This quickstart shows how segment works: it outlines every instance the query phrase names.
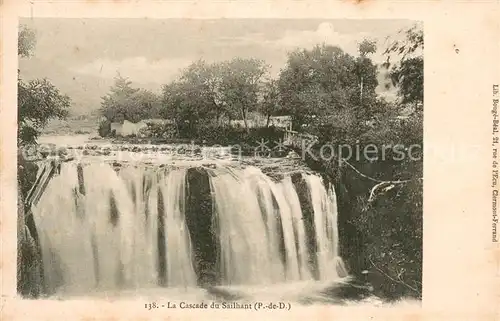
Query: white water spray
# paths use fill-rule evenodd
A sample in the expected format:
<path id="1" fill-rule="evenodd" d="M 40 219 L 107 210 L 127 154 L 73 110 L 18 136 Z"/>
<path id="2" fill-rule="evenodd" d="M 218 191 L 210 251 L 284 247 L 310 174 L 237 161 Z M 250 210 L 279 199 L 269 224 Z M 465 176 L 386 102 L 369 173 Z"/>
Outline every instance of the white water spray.
<path id="1" fill-rule="evenodd" d="M 52 179 L 37 205 L 32 210 L 40 236 L 46 285 L 50 291 L 66 293 L 87 293 L 91 291 L 151 288 L 160 286 L 172 288 L 192 288 L 197 286 L 198 279 L 192 237 L 186 223 L 186 180 L 188 168 L 160 168 L 125 166 L 116 172 L 109 164 L 100 163 L 81 165 L 69 163 L 62 165 L 61 172 Z M 217 250 L 217 284 L 234 286 L 243 285 L 267 285 L 319 279 L 323 281 L 338 279 L 338 242 L 336 201 L 333 188 L 326 188 L 319 176 L 302 174 L 312 208 L 313 231 L 307 231 L 304 224 L 306 213 L 302 212 L 299 196 L 291 177 L 285 176 L 281 181 L 274 181 L 255 167 L 235 168 L 226 166 L 206 169 L 209 176 L 213 207 L 212 220 L 216 235 L 214 246 Z M 317 244 L 315 249 L 308 248 L 307 239 L 314 236 Z"/>

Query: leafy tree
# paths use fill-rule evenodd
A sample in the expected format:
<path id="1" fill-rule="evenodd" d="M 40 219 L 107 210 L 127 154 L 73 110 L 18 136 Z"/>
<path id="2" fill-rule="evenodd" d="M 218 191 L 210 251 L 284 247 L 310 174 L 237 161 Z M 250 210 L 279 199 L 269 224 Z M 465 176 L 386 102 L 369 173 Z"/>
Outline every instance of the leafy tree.
<path id="1" fill-rule="evenodd" d="M 261 90 L 262 100 L 259 106 L 258 111 L 264 115 L 265 115 L 267 119 L 266 123 L 266 127 L 268 127 L 270 122 L 270 116 L 281 114 L 282 110 L 280 103 L 279 89 L 278 85 L 278 81 L 275 79 L 271 79 L 263 84 Z"/>
<path id="2" fill-rule="evenodd" d="M 398 93 L 403 104 L 411 104 L 418 106 L 423 104 L 423 62 L 424 64 L 423 56 L 424 42 L 423 31 L 417 24 L 410 28 L 399 32 L 400 34 L 404 34 L 404 40 L 394 40 L 384 52 L 387 56 L 387 60 L 384 66 L 391 70 L 389 74 L 393 84 L 399 88 Z M 392 60 L 394 55 L 398 56 L 399 62 L 392 64 Z"/>
<path id="3" fill-rule="evenodd" d="M 397 84 L 399 87 L 399 94 L 402 99 L 402 103 L 411 103 L 417 106 L 423 103 L 423 95 L 424 91 L 423 84 L 423 66 L 424 62 L 422 57 L 415 57 L 402 60 L 398 67 L 394 68 L 391 73 L 393 84 Z"/>
<path id="4" fill-rule="evenodd" d="M 369 58 L 365 57 L 356 58 L 346 53 L 341 49 L 335 46 L 319 45 L 310 50 L 301 49 L 291 52 L 288 56 L 287 64 L 280 74 L 279 85 L 280 94 L 283 105 L 292 116 L 294 120 L 294 126 L 299 127 L 305 123 L 321 122 L 331 123 L 339 118 L 349 120 L 345 125 L 350 127 L 356 120 L 356 111 L 360 106 L 360 83 L 363 82 L 363 97 L 373 99 L 375 95 L 376 81 L 376 71 Z M 362 48 L 367 55 L 370 50 Z"/>
<path id="5" fill-rule="evenodd" d="M 375 53 L 377 49 L 375 41 L 364 39 L 358 46 L 359 57 L 356 60 L 356 73 L 359 79 L 359 87 L 360 103 L 363 104 L 363 90 L 367 88 L 369 93 L 374 94 L 378 83 L 376 76 L 377 71 L 377 67 L 374 65 L 368 55 Z"/>
<path id="6" fill-rule="evenodd" d="M 122 122 L 124 119 L 132 122 L 137 122 L 144 119 L 158 117 L 160 112 L 161 102 L 160 97 L 151 91 L 132 87 L 132 82 L 126 78 L 118 74 L 115 78 L 115 83 L 106 96 L 102 97 L 101 108 L 100 110 L 102 115 L 110 122 Z"/>
<path id="7" fill-rule="evenodd" d="M 191 132 L 201 125 L 207 125 L 214 124 L 219 127 L 223 119 L 229 120 L 239 118 L 243 119 L 248 132 L 248 117 L 250 112 L 257 110 L 263 84 L 263 77 L 266 73 L 268 68 L 262 60 L 236 58 L 222 63 L 208 64 L 202 60 L 197 61 L 182 71 L 181 75 L 178 80 L 164 86 L 162 90 L 162 116 L 174 120 L 178 128 L 185 127 Z"/>
<path id="8" fill-rule="evenodd" d="M 68 109 L 70 105 L 70 98 L 66 95 L 61 94 L 59 90 L 46 79 L 37 79 L 26 83 L 19 79 L 18 84 L 18 138 L 21 145 L 36 143 L 36 139 L 39 135 L 43 127 L 46 126 L 49 120 L 55 118 L 65 118 L 68 114 Z"/>
<path id="9" fill-rule="evenodd" d="M 176 125 L 178 135 L 180 131 L 186 123 L 190 130 L 193 130 L 199 120 L 198 111 L 195 107 L 189 100 L 189 96 L 192 92 L 189 87 L 189 85 L 185 82 L 176 81 L 163 86 L 162 91 L 162 103 L 163 107 L 161 111 L 161 116 L 164 118 L 173 120 Z"/>
<path id="10" fill-rule="evenodd" d="M 27 58 L 31 56 L 32 55 L 36 45 L 36 36 L 35 32 L 24 25 L 21 25 L 19 29 L 18 36 L 18 56 Z"/>
<path id="11" fill-rule="evenodd" d="M 139 106 L 141 112 L 139 117 L 142 119 L 149 118 L 157 118 L 160 116 L 161 106 L 161 100 L 160 96 L 153 92 L 149 90 L 144 89 L 140 89 L 134 96 Z"/>
<path id="12" fill-rule="evenodd" d="M 101 108 L 102 115 L 112 122 L 121 122 L 126 119 L 131 121 L 134 116 L 130 115 L 135 113 L 138 106 L 134 104 L 133 97 L 139 90 L 130 86 L 133 84 L 128 79 L 118 74 L 115 78 L 115 82 L 113 87 L 111 87 L 110 91 L 106 96 L 102 97 Z"/>
<path id="13" fill-rule="evenodd" d="M 63 118 L 67 116 L 71 101 L 69 97 L 63 94 L 47 79 L 36 79 L 25 83 L 18 74 L 18 144 L 22 146 L 36 143 L 36 140 L 44 126 L 52 119 L 59 118 Z M 30 57 L 33 53 L 36 43 L 36 39 L 34 31 L 22 25 L 19 32 L 18 39 L 18 56 L 26 58 Z"/>
<path id="14" fill-rule="evenodd" d="M 254 59 L 249 59 L 236 58 L 221 65 L 222 72 L 221 91 L 223 101 L 224 101 L 227 107 L 227 114 L 233 119 L 240 116 L 245 125 L 245 129 L 249 132 L 248 119 L 249 113 L 257 109 L 260 89 L 262 85 L 264 75 L 268 72 L 268 67 L 262 60 Z"/>
<path id="15" fill-rule="evenodd" d="M 209 64 L 202 60 L 198 60 L 183 71 L 180 79 L 190 90 L 191 103 L 195 104 L 199 115 L 206 120 L 210 119 L 214 119 L 215 123 L 219 124 L 222 117 L 227 114 L 225 108 L 226 106 L 221 93 L 222 73 L 222 64 L 217 63 Z"/>

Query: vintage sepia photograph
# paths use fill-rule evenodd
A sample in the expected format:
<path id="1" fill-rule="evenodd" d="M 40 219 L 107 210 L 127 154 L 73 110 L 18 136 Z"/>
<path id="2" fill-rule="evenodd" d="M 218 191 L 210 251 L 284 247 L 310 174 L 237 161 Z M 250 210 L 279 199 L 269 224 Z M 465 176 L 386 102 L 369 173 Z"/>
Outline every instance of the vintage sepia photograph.
<path id="1" fill-rule="evenodd" d="M 290 310 L 293 306 L 330 305 L 344 306 L 422 304 L 423 206 L 424 22 L 398 19 L 235 19 L 49 18 L 35 17 L 19 19 L 17 96 L 18 110 L 18 146 L 17 293 L 25 299 L 94 299 L 148 297 L 141 309 L 189 309 Z"/>

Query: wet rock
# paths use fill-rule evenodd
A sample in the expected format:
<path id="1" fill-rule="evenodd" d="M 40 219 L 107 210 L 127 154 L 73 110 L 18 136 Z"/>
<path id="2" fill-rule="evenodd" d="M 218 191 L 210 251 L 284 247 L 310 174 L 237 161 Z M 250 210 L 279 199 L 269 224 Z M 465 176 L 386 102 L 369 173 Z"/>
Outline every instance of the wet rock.
<path id="1" fill-rule="evenodd" d="M 319 278 L 319 273 L 316 254 L 318 250 L 317 245 L 316 234 L 314 224 L 314 211 L 312 206 L 312 202 L 309 189 L 306 182 L 303 177 L 302 174 L 297 172 L 292 175 L 292 183 L 294 184 L 296 192 L 300 202 L 301 208 L 303 215 L 303 221 L 306 234 L 308 253 L 308 261 L 315 278 Z"/>
<path id="2" fill-rule="evenodd" d="M 102 151 L 102 154 L 105 155 L 110 155 L 111 153 L 111 148 L 107 147 L 106 149 L 105 147 Z"/>
<path id="3" fill-rule="evenodd" d="M 201 156 L 202 154 L 202 149 L 198 147 L 194 149 L 192 154 L 194 154 L 194 156 Z"/>
<path id="4" fill-rule="evenodd" d="M 212 199 L 208 174 L 204 168 L 191 168 L 187 171 L 186 206 L 185 216 L 193 247 L 195 267 L 199 285 L 214 284 L 217 282 L 216 268 L 217 248 L 216 236 L 212 222 Z"/>
<path id="5" fill-rule="evenodd" d="M 42 158 L 47 158 L 50 153 L 50 151 L 46 150 L 42 150 L 41 149 L 40 154 Z"/>
<path id="6" fill-rule="evenodd" d="M 339 299 L 343 301 L 357 301 L 362 300 L 372 295 L 373 287 L 361 280 L 352 277 L 352 279 L 337 283 L 328 288 L 323 291 L 323 294 L 330 297 Z"/>

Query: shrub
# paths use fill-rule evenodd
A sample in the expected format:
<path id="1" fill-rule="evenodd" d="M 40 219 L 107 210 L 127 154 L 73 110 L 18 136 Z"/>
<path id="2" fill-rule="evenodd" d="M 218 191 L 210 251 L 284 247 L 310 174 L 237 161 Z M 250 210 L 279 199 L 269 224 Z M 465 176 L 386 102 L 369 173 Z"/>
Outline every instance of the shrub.
<path id="1" fill-rule="evenodd" d="M 148 122 L 147 127 L 140 130 L 139 135 L 143 137 L 162 138 L 166 139 L 175 137 L 176 133 L 175 127 L 173 124 L 165 123 Z"/>
<path id="2" fill-rule="evenodd" d="M 98 130 L 99 136 L 104 137 L 102 138 L 106 137 L 111 136 L 111 123 L 108 119 L 101 121 L 99 124 Z"/>

